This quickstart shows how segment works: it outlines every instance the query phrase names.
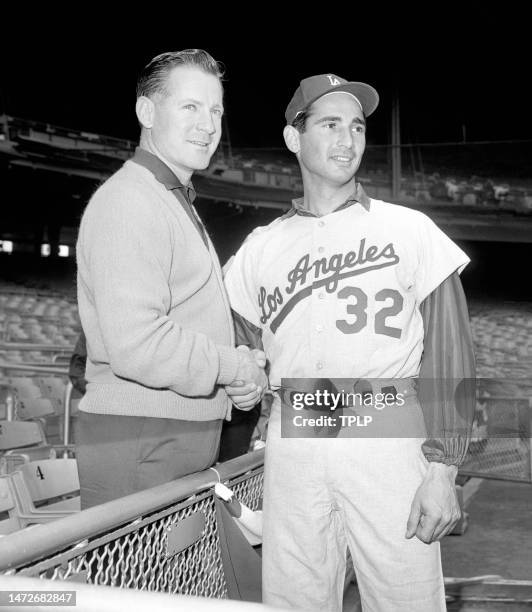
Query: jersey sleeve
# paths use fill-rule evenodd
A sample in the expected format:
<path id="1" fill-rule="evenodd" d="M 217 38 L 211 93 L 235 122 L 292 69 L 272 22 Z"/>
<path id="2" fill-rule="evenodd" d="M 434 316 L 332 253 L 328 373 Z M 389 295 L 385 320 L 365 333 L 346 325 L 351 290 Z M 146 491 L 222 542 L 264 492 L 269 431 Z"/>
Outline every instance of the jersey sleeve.
<path id="1" fill-rule="evenodd" d="M 466 254 L 427 216 L 423 215 L 419 230 L 420 234 L 419 238 L 420 242 L 418 257 L 419 257 L 415 284 L 417 301 L 420 304 L 447 278 L 454 272 L 461 273 L 470 260 Z"/>
<path id="2" fill-rule="evenodd" d="M 260 320 L 260 315 L 258 301 L 259 289 L 256 284 L 255 277 L 257 273 L 257 253 L 247 239 L 235 256 L 230 259 L 224 267 L 224 280 L 232 309 L 239 315 L 258 328 L 262 327 Z"/>

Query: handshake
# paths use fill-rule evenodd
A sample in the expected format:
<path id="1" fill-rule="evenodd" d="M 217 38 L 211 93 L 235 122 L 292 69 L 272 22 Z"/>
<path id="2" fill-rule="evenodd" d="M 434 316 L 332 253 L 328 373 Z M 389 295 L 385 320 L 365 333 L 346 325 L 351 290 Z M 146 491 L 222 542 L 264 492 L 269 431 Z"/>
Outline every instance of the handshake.
<path id="1" fill-rule="evenodd" d="M 268 380 L 265 371 L 266 361 L 265 352 L 256 349 L 251 350 L 247 347 L 242 345 L 236 348 L 239 353 L 239 360 L 237 373 L 234 381 L 225 387 L 226 391 L 234 405 L 241 410 L 248 411 L 260 401 L 268 386 Z"/>

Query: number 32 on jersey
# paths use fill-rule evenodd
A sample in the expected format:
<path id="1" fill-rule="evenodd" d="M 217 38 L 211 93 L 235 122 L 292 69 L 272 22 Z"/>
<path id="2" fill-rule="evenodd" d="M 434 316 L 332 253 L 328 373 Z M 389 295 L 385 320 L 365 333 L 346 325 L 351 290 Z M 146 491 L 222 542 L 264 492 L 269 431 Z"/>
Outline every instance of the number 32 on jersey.
<path id="1" fill-rule="evenodd" d="M 404 300 L 402 295 L 397 290 L 391 289 L 383 289 L 379 291 L 373 296 L 369 297 L 361 288 L 348 286 L 340 290 L 337 295 L 339 299 L 347 301 L 346 308 L 347 315 L 350 315 L 349 320 L 345 319 L 340 319 L 336 320 L 336 326 L 343 334 L 351 334 L 358 333 L 368 325 L 368 315 L 367 310 L 368 304 L 368 300 L 372 298 L 376 302 L 383 302 L 383 307 L 375 313 L 373 324 L 375 333 L 382 335 L 386 335 L 397 339 L 401 337 L 402 329 L 387 325 L 387 319 L 397 315 L 402 311 Z"/>

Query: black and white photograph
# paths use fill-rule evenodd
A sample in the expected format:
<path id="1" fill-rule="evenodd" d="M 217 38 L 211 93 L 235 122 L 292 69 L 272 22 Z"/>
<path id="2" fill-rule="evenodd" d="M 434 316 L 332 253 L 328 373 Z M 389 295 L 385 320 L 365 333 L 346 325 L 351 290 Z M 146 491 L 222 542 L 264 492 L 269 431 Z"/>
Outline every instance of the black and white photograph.
<path id="1" fill-rule="evenodd" d="M 467 2 L 354 6 L 127 6 L 7 7 L 0 46 L 0 608 L 102 612 L 124 610 L 392 612 L 522 611 L 532 609 L 532 288 L 528 267 L 532 254 L 531 28 L 523 5 Z"/>

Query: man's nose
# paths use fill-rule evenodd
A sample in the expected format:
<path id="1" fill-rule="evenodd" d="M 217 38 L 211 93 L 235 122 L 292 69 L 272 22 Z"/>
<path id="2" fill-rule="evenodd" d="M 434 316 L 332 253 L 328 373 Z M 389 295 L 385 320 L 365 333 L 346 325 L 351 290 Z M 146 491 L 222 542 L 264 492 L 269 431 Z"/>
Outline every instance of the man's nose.
<path id="1" fill-rule="evenodd" d="M 351 149 L 353 145 L 353 134 L 351 129 L 347 128 L 342 128 L 338 135 L 338 145 Z"/>
<path id="2" fill-rule="evenodd" d="M 216 126 L 212 114 L 208 111 L 203 111 L 200 117 L 197 125 L 199 129 L 206 132 L 210 135 L 214 134 L 216 131 Z"/>

